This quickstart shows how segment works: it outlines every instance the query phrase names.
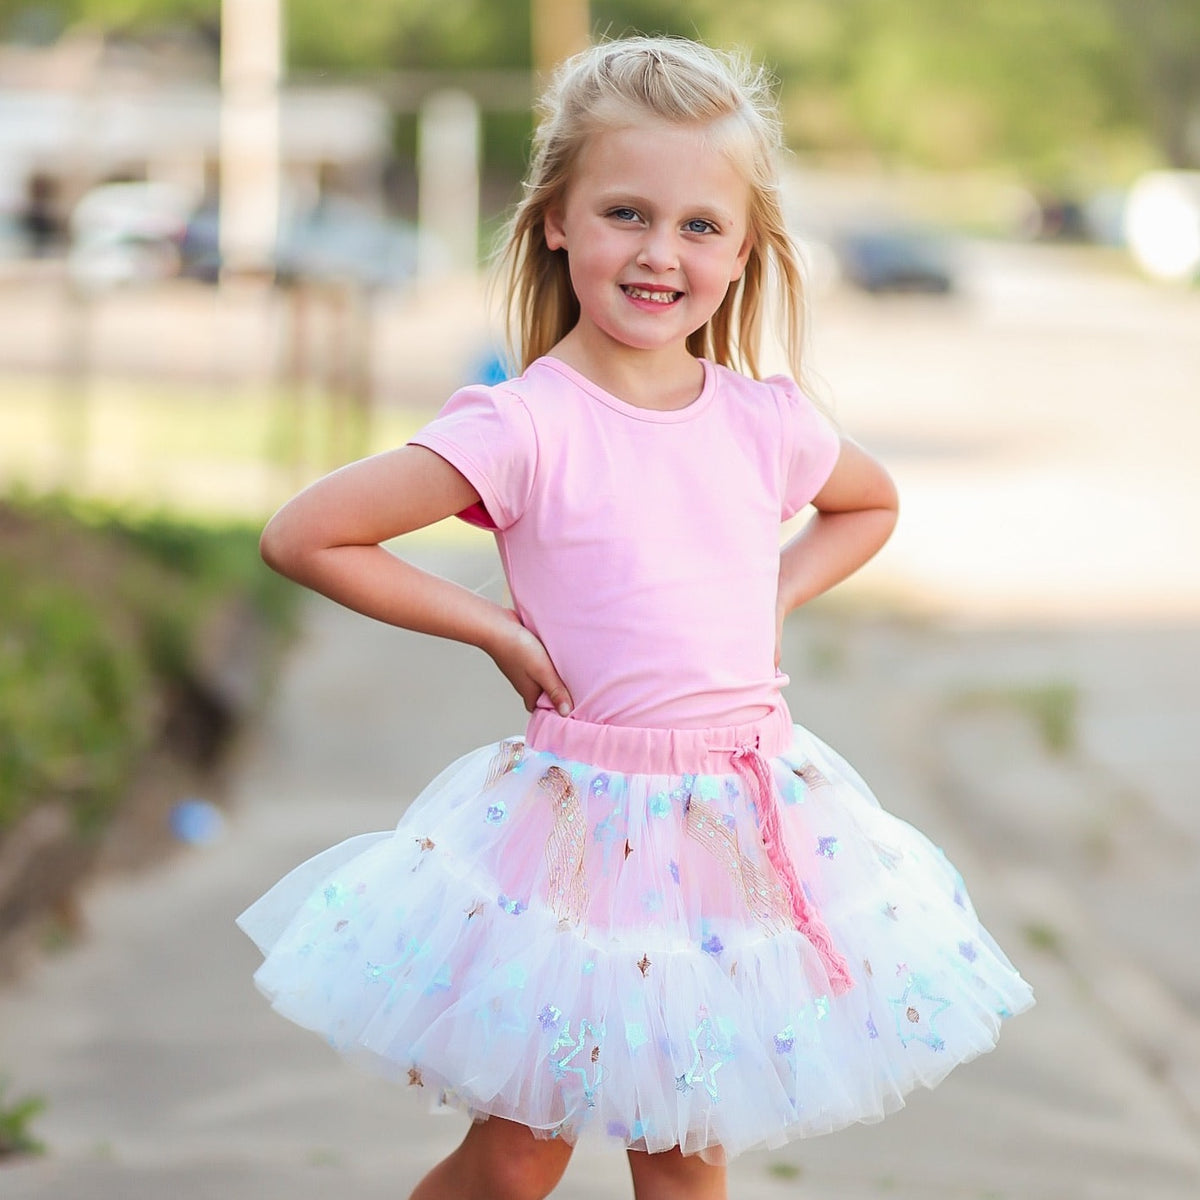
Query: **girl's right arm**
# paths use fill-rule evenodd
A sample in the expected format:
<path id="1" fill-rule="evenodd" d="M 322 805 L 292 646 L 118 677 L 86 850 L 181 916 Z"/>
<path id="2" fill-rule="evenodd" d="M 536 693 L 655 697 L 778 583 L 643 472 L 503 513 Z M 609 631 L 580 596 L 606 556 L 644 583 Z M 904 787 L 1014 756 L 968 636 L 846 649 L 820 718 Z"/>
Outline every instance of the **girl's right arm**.
<path id="1" fill-rule="evenodd" d="M 480 496 L 463 475 L 438 455 L 420 446 L 406 446 L 350 464 L 317 481 L 284 505 L 266 525 L 259 545 L 264 559 L 274 570 L 362 614 L 396 626 L 477 646 L 492 658 L 531 712 L 543 692 L 563 716 L 571 709 L 571 699 L 542 644 L 521 623 L 514 612 L 448 580 L 422 570 L 390 553 L 379 543 L 437 522 L 480 502 Z"/>

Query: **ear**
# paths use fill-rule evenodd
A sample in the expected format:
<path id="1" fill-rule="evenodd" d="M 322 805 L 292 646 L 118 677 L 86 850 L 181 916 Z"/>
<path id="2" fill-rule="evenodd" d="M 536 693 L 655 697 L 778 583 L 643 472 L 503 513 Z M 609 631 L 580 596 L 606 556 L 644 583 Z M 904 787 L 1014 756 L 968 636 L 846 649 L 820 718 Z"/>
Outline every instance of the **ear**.
<path id="1" fill-rule="evenodd" d="M 544 239 L 548 248 L 552 251 L 567 248 L 567 241 L 561 206 L 555 205 L 547 210 L 543 222 Z"/>

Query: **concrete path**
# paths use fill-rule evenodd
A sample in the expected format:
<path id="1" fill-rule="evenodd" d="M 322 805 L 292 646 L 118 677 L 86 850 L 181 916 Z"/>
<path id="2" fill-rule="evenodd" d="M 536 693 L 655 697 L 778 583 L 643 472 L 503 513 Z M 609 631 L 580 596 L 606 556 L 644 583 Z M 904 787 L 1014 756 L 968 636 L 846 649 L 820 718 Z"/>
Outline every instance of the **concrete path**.
<path id="1" fill-rule="evenodd" d="M 397 1200 L 463 1133 L 461 1117 L 425 1114 L 406 1093 L 351 1071 L 317 1039 L 276 1017 L 249 982 L 258 954 L 231 922 L 245 904 L 302 857 L 353 832 L 389 827 L 420 786 L 456 752 L 521 728 L 522 713 L 480 654 L 378 627 L 319 602 L 263 725 L 241 756 L 225 838 L 213 846 L 183 850 L 150 872 L 97 886 L 87 900 L 88 936 L 0 994 L 0 1062 L 16 1093 L 40 1092 L 50 1105 L 35 1130 L 50 1145 L 47 1157 L 0 1170 L 0 1195 L 14 1200 L 305 1200 L 335 1196 Z M 834 1197 L 847 1200 L 1192 1200 L 1200 1193 L 1200 1059 L 1195 1018 L 1137 957 L 1117 946 L 1072 877 L 1137 879 L 1138 861 L 1120 856 L 1099 868 L 1063 825 L 1051 834 L 1062 853 L 1046 853 L 1034 786 L 997 826 L 993 757 L 1005 745 L 1022 780 L 1092 762 L 1093 720 L 1107 720 L 1133 699 L 1113 674 L 1084 679 L 1083 725 L 1068 756 L 1049 760 L 999 685 L 1019 676 L 1022 656 L 1056 678 L 1083 649 L 1055 640 L 962 640 L 951 630 L 854 618 L 832 605 L 793 623 L 787 648 L 794 713 L 854 760 L 891 809 L 925 828 L 962 868 L 985 921 L 1035 985 L 1039 1007 L 1009 1025 L 996 1052 L 963 1068 L 887 1121 L 737 1161 L 731 1178 L 737 1200 Z M 578 1151 L 559 1193 L 567 1200 L 628 1196 L 623 1156 L 603 1144 Z M 494 559 L 467 553 L 433 562 L 473 586 L 495 586 Z M 1170 841 L 1169 826 L 1151 812 L 1138 821 Z M 958 704 L 968 683 L 995 704 Z M 991 754 L 954 754 L 973 738 Z M 1190 757 L 1178 770 L 1196 778 Z"/>

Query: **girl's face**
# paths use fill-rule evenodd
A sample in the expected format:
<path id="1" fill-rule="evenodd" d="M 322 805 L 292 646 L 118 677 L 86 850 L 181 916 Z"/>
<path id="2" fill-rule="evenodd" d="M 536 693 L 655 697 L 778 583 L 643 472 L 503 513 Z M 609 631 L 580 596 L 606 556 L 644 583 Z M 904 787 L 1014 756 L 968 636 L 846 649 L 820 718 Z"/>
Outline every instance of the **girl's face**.
<path id="1" fill-rule="evenodd" d="M 567 251 L 570 277 L 582 313 L 576 331 L 599 351 L 685 349 L 686 338 L 706 323 L 720 305 L 731 283 L 740 278 L 750 252 L 749 188 L 728 157 L 707 138 L 705 127 L 660 124 L 598 132 L 584 144 L 562 203 L 548 211 L 544 231 L 548 247 Z"/>

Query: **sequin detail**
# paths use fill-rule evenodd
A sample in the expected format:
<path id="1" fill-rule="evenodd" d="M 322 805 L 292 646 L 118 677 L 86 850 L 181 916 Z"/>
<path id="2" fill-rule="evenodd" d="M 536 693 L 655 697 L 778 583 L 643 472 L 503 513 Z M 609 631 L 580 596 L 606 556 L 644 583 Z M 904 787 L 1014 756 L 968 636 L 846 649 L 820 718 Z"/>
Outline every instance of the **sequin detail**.
<path id="1" fill-rule="evenodd" d="M 547 902 L 557 918 L 578 925 L 587 909 L 588 893 L 584 869 L 584 857 L 586 837 L 584 812 L 577 789 L 565 771 L 557 766 L 550 766 L 539 781 L 539 785 L 551 798 L 554 810 L 554 823 L 546 844 L 546 858 L 549 874 Z"/>
<path id="2" fill-rule="evenodd" d="M 716 1077 L 721 1068 L 733 1058 L 732 1042 L 725 1028 L 725 1022 L 718 1023 L 702 1011 L 701 1018 L 696 1028 L 688 1034 L 693 1050 L 692 1062 L 686 1074 L 687 1084 L 703 1086 L 713 1103 L 719 1103 L 721 1099 Z"/>
<path id="3" fill-rule="evenodd" d="M 777 879 L 768 876 L 740 851 L 736 832 L 728 827 L 718 809 L 693 795 L 686 805 L 685 828 L 687 835 L 705 847 L 718 861 L 729 875 L 748 909 L 760 923 L 770 930 L 779 931 L 790 926 L 791 907 L 786 892 Z"/>
<path id="4" fill-rule="evenodd" d="M 509 739 L 499 743 L 496 753 L 490 765 L 484 784 L 484 790 L 491 788 L 505 775 L 514 769 L 522 761 L 526 743 L 521 739 Z"/>
<path id="5" fill-rule="evenodd" d="M 898 997 L 888 1000 L 893 1009 L 898 1036 L 902 1044 L 907 1045 L 913 1041 L 921 1042 L 935 1052 L 940 1052 L 945 1049 L 945 1043 L 935 1023 L 936 1019 L 952 1005 L 947 998 L 932 993 L 923 979 L 909 974 L 903 991 Z"/>
<path id="6" fill-rule="evenodd" d="M 585 1103 L 590 1108 L 595 1107 L 595 1094 L 603 1081 L 605 1069 L 599 1063 L 600 1049 L 605 1033 L 604 1023 L 596 1025 L 585 1019 L 580 1021 L 578 1036 L 572 1035 L 569 1021 L 551 1048 L 551 1070 L 555 1079 L 560 1081 L 571 1075 L 577 1076 L 581 1084 Z M 579 1058 L 584 1053 L 582 1061 L 591 1065 L 590 1072 L 587 1065 L 573 1065 Z M 557 1059 L 552 1055 L 565 1050 L 564 1054 Z M 585 1046 L 590 1047 L 584 1055 Z"/>
<path id="7" fill-rule="evenodd" d="M 812 762 L 807 762 L 798 767 L 793 768 L 793 772 L 809 789 L 813 789 L 828 786 L 828 780 Z"/>

